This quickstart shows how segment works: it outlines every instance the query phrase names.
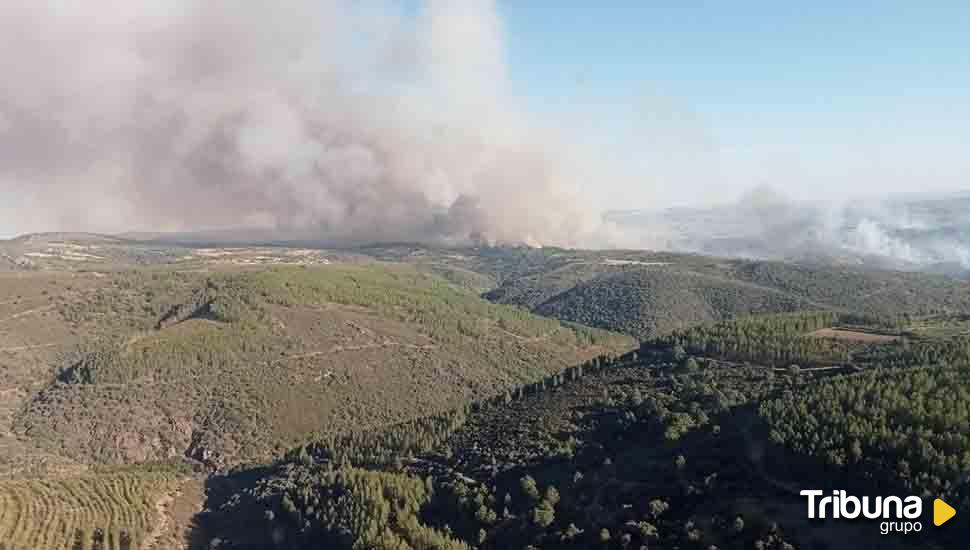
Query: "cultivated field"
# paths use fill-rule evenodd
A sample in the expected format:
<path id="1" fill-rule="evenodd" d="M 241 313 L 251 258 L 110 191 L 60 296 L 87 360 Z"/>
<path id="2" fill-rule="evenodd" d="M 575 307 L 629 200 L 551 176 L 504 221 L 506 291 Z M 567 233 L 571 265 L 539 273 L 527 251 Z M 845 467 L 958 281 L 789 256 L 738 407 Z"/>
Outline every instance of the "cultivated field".
<path id="1" fill-rule="evenodd" d="M 129 473 L 93 474 L 64 479 L 0 480 L 0 546 L 6 543 L 6 549 L 43 550 L 65 550 L 77 548 L 137 549 L 159 535 L 154 532 L 159 519 L 159 509 L 163 500 L 175 487 L 177 480 L 173 473 Z"/>

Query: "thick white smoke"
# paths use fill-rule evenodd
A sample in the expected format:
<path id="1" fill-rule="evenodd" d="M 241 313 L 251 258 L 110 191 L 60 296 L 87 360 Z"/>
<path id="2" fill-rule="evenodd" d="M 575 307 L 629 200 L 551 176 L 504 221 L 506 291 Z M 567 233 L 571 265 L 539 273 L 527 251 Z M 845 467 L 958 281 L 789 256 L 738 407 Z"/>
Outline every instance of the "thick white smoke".
<path id="1" fill-rule="evenodd" d="M 854 229 L 848 232 L 845 238 L 845 246 L 851 250 L 864 254 L 879 256 L 914 263 L 919 263 L 924 261 L 920 254 L 915 250 L 912 245 L 902 239 L 891 236 L 879 222 L 869 218 L 865 218 L 858 222 Z"/>
<path id="2" fill-rule="evenodd" d="M 576 196 L 575 167 L 559 153 L 559 136 L 532 126 L 516 108 L 508 93 L 502 24 L 493 2 L 486 0 L 428 0 L 413 15 L 382 1 L 294 0 L 288 2 L 208 0 L 158 2 L 143 0 L 5 2 L 0 23 L 0 191 L 7 199 L 0 210 L 18 230 L 182 230 L 232 226 L 267 227 L 287 236 L 336 241 L 405 240 L 458 241 L 475 238 L 573 246 L 609 244 L 611 238 L 598 215 Z"/>
<path id="3" fill-rule="evenodd" d="M 629 233 L 663 227 L 670 229 L 666 248 L 670 250 L 777 260 L 837 260 L 885 268 L 913 270 L 922 269 L 964 275 L 970 268 L 970 218 L 966 215 L 970 202 L 970 193 L 899 195 L 841 201 L 800 202 L 791 200 L 769 188 L 755 188 L 737 203 L 706 209 L 674 209 L 663 212 L 611 216 Z"/>

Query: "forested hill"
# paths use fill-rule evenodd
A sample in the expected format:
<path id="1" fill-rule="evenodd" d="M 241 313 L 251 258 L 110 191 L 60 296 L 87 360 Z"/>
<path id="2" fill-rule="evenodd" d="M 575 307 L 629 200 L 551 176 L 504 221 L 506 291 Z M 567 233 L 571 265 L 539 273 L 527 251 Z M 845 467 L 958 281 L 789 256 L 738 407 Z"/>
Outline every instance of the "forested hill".
<path id="1" fill-rule="evenodd" d="M 970 313 L 970 282 L 936 275 L 872 270 L 835 265 L 805 264 L 727 259 L 680 254 L 624 251 L 588 251 L 515 248 L 439 249 L 403 245 L 367 248 L 363 251 L 378 258 L 407 262 L 483 290 L 492 282 L 494 286 L 483 295 L 493 302 L 523 306 L 539 314 L 622 332 L 644 339 L 698 323 L 726 320 L 747 315 L 812 310 L 827 310 L 877 317 L 894 324 L 896 318 L 943 313 Z"/>
<path id="2" fill-rule="evenodd" d="M 815 309 L 822 307 L 807 300 L 773 289 L 711 275 L 654 268 L 650 269 L 629 269 L 599 276 L 554 296 L 535 306 L 534 311 L 543 315 L 622 332 L 643 338 L 665 333 L 675 328 L 686 327 L 702 323 L 762 313 L 788 312 Z"/>
<path id="3" fill-rule="evenodd" d="M 321 441 L 293 450 L 287 461 L 265 470 L 241 472 L 213 479 L 210 509 L 199 530 L 236 548 L 258 548 L 272 537 L 298 548 L 391 548 L 488 549 L 524 548 L 565 549 L 794 549 L 844 550 L 863 548 L 957 550 L 970 534 L 970 522 L 960 516 L 938 530 L 925 512 L 921 535 L 880 535 L 878 521 L 808 521 L 800 489 L 844 489 L 855 495 L 915 494 L 926 497 L 925 511 L 937 496 L 963 510 L 970 506 L 970 486 L 964 478 L 970 455 L 970 396 L 970 346 L 959 318 L 920 323 L 892 336 L 881 326 L 819 333 L 824 326 L 858 320 L 820 313 L 771 316 L 687 330 L 647 343 L 636 353 L 591 361 L 494 399 L 389 429 Z M 802 349 L 804 366 L 777 366 L 774 344 L 797 335 L 808 342 Z M 831 366 L 811 366 L 810 357 L 828 354 L 833 345 L 847 354 Z M 932 364 L 913 349 L 938 349 Z M 744 362 L 727 353 L 727 349 L 743 351 Z"/>

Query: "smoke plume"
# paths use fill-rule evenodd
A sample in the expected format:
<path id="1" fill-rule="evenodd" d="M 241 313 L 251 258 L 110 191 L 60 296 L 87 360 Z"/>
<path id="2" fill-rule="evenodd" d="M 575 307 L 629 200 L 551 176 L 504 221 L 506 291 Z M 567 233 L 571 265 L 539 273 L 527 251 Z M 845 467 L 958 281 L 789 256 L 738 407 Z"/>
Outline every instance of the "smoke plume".
<path id="1" fill-rule="evenodd" d="M 558 151 L 559 136 L 530 124 L 509 97 L 502 22 L 491 0 L 426 0 L 414 14 L 383 1 L 295 0 L 286 2 L 209 0 L 158 2 L 143 0 L 7 2 L 0 26 L 0 190 L 7 199 L 0 210 L 18 230 L 183 230 L 240 226 L 268 228 L 287 236 L 338 241 L 411 240 L 455 242 L 472 238 L 566 245 L 604 245 L 611 238 L 597 213 L 589 211 L 576 194 L 575 169 Z"/>
<path id="2" fill-rule="evenodd" d="M 797 202 L 770 188 L 761 187 L 748 192 L 739 202 L 706 209 L 673 209 L 662 212 L 611 213 L 610 217 L 628 233 L 668 228 L 665 249 L 716 255 L 781 260 L 832 260 L 881 268 L 930 271 L 966 276 L 970 274 L 970 219 L 966 214 L 970 206 L 970 194 L 963 192 L 932 194 L 890 195 L 842 201 Z"/>

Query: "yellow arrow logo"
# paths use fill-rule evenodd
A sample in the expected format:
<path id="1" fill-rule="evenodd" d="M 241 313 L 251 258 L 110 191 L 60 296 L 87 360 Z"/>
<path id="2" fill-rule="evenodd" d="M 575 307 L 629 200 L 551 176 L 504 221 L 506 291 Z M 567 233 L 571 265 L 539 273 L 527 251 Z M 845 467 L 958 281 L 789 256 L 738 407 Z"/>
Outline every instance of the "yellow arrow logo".
<path id="1" fill-rule="evenodd" d="M 942 525 L 951 519 L 956 515 L 956 510 L 952 507 L 940 499 L 934 499 L 933 512 L 934 525 L 938 527 Z"/>

